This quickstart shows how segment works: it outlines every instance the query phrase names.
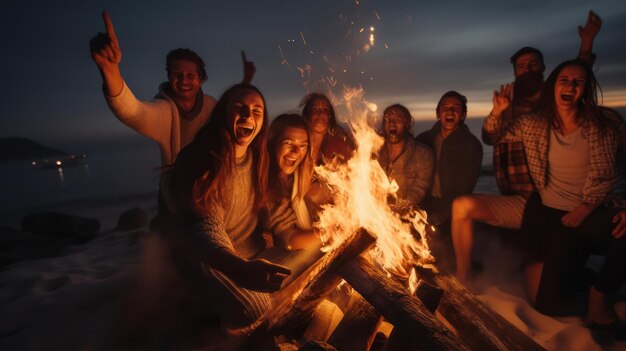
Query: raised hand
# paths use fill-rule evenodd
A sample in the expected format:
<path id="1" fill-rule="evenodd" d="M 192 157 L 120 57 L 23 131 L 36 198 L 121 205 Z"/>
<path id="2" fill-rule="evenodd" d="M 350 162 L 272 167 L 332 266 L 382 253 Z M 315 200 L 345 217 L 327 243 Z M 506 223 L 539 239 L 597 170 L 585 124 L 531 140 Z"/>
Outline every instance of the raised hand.
<path id="1" fill-rule="evenodd" d="M 109 96 L 116 96 L 122 92 L 124 82 L 119 69 L 119 65 L 122 55 L 112 22 L 107 12 L 103 12 L 102 14 L 106 30 L 106 33 L 99 33 L 91 39 L 90 44 L 91 57 L 98 67 L 102 76 L 105 94 Z"/>
<path id="2" fill-rule="evenodd" d="M 241 53 L 243 65 L 244 77 L 242 83 L 247 84 L 251 84 L 252 81 L 255 74 L 256 70 L 254 63 L 251 61 L 247 61 L 245 52 L 242 49 Z"/>
<path id="3" fill-rule="evenodd" d="M 494 90 L 493 97 L 493 108 L 491 114 L 495 117 L 500 117 L 503 112 L 510 106 L 513 96 L 513 82 L 505 85 L 501 85 L 499 90 Z"/>
<path id="4" fill-rule="evenodd" d="M 593 41 L 596 36 L 600 30 L 602 25 L 602 21 L 600 17 L 592 11 L 589 11 L 588 15 L 587 20 L 584 26 L 578 26 L 578 34 L 582 41 L 588 40 L 589 41 Z"/>
<path id="5" fill-rule="evenodd" d="M 115 30 L 110 17 L 107 12 L 103 12 L 102 14 L 106 30 L 106 34 L 101 32 L 91 39 L 90 44 L 91 56 L 100 69 L 106 69 L 113 65 L 117 66 L 120 63 L 122 55 L 119 45 L 118 39 L 115 33 Z"/>

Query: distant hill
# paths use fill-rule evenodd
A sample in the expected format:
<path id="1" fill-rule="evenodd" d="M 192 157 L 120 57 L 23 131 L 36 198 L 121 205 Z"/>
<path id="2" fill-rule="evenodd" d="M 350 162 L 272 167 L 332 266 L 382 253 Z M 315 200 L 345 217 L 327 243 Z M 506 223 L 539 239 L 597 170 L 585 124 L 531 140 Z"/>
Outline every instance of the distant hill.
<path id="1" fill-rule="evenodd" d="M 24 159 L 39 159 L 57 156 L 67 156 L 66 152 L 44 146 L 30 139 L 18 137 L 9 137 L 7 138 L 0 138 L 0 161 Z"/>

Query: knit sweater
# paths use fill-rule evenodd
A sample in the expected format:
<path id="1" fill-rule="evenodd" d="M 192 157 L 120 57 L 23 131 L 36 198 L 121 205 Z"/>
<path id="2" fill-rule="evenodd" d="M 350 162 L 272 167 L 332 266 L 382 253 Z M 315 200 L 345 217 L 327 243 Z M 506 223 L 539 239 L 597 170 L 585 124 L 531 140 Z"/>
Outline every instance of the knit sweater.
<path id="1" fill-rule="evenodd" d="M 260 234 L 257 230 L 258 218 L 255 208 L 255 201 L 252 172 L 253 160 L 252 154 L 249 150 L 243 160 L 237 160 L 232 176 L 224 187 L 224 194 L 223 201 L 213 200 L 208 211 L 201 213 L 185 211 L 177 213 L 182 216 L 184 235 L 189 235 L 190 243 L 194 253 L 181 258 L 187 261 L 199 256 L 201 262 L 189 262 L 193 266 L 188 270 L 195 271 L 200 264 L 205 275 L 201 279 L 202 283 L 209 295 L 215 297 L 215 304 L 209 308 L 213 308 L 221 315 L 223 323 L 239 326 L 246 325 L 255 321 L 265 312 L 270 305 L 270 294 L 250 290 L 240 287 L 230 278 L 221 272 L 205 264 L 203 258 L 208 256 L 220 249 L 229 249 L 245 259 L 252 259 L 264 249 L 264 242 Z"/>
<path id="2" fill-rule="evenodd" d="M 215 98 L 200 93 L 202 106 L 196 114 L 183 119 L 175 102 L 164 88 L 167 83 L 161 84 L 157 98 L 149 102 L 138 100 L 125 82 L 121 92 L 118 96 L 105 96 L 107 103 L 114 114 L 120 121 L 141 134 L 157 142 L 160 148 L 162 165 L 169 165 L 173 163 L 180 150 L 192 141 L 199 129 L 207 122 L 216 103 Z"/>
<path id="3" fill-rule="evenodd" d="M 213 199 L 211 208 L 205 213 L 200 214 L 200 220 L 193 224 L 192 234 L 201 251 L 209 254 L 214 250 L 225 248 L 233 251 L 245 258 L 255 257 L 264 247 L 263 240 L 256 230 L 258 222 L 258 218 L 255 208 L 255 199 L 252 181 L 252 170 L 253 160 L 252 153 L 248 152 L 243 160 L 237 162 L 230 179 L 223 189 L 224 193 L 223 201 Z"/>

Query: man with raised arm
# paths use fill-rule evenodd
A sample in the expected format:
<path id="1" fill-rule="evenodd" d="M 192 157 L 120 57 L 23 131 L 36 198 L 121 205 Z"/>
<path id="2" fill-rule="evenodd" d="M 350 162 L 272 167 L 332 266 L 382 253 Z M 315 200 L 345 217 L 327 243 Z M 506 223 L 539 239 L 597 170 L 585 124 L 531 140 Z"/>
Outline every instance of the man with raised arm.
<path id="1" fill-rule="evenodd" d="M 483 140 L 486 144 L 493 145 L 493 164 L 498 187 L 502 195 L 477 194 L 459 197 L 454 201 L 452 209 L 452 237 L 456 255 L 457 277 L 464 282 L 469 278 L 471 255 L 474 239 L 473 221 L 483 222 L 495 226 L 510 229 L 520 229 L 526 201 L 535 188 L 529 173 L 524 147 L 521 142 L 507 143 L 494 143 L 491 136 L 483 132 Z M 490 115 L 502 117 L 502 130 L 507 130 L 518 116 L 535 111 L 540 97 L 543 84 L 545 67 L 541 51 L 531 47 L 522 47 L 510 58 L 516 82 L 501 86 L 499 90 L 494 91 L 494 105 Z M 598 15 L 590 10 L 584 27 L 579 26 L 580 47 L 578 57 L 591 65 L 595 59 L 592 49 L 593 42 L 601 27 L 602 21 Z M 497 99 L 505 95 L 512 103 L 502 108 Z"/>
<path id="2" fill-rule="evenodd" d="M 161 162 L 163 166 L 172 164 L 181 149 L 191 142 L 200 128 L 206 123 L 216 103 L 216 99 L 203 93 L 201 87 L 207 77 L 204 61 L 194 51 L 187 49 L 176 49 L 169 52 L 166 58 L 166 68 L 168 80 L 160 85 L 158 93 L 152 101 L 148 102 L 137 99 L 123 79 L 119 66 L 123 54 L 112 22 L 108 14 L 104 11 L 103 16 L 106 33 L 98 33 L 90 42 L 91 57 L 99 68 L 103 81 L 103 90 L 107 103 L 114 114 L 126 125 L 158 143 L 161 153 Z M 244 66 L 244 83 L 250 83 L 255 71 L 253 63 L 246 60 L 242 51 Z"/>

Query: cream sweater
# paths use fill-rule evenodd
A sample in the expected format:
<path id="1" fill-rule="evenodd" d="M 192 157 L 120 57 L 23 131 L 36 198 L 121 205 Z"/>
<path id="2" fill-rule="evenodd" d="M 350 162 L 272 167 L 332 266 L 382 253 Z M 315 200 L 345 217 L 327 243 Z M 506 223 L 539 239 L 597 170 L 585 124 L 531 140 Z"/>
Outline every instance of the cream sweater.
<path id="1" fill-rule="evenodd" d="M 107 103 L 114 114 L 120 121 L 141 134 L 157 142 L 161 152 L 161 162 L 163 166 L 172 164 L 181 149 L 191 142 L 200 128 L 207 122 L 216 103 L 213 97 L 206 95 L 202 95 L 202 107 L 193 118 L 187 119 L 181 117 L 175 103 L 162 88 L 163 84 L 159 87 L 159 98 L 146 102 L 137 99 L 125 82 L 119 95 L 111 97 L 105 95 Z"/>

